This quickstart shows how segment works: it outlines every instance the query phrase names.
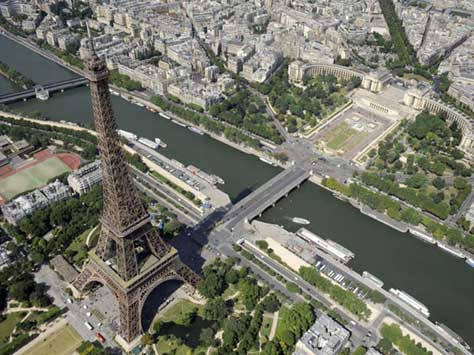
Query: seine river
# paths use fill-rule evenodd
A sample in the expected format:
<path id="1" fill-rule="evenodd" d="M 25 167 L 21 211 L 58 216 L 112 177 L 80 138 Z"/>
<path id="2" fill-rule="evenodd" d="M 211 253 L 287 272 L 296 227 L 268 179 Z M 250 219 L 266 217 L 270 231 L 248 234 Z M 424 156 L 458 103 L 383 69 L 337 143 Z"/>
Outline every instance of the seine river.
<path id="1" fill-rule="evenodd" d="M 294 231 L 299 227 L 291 222 L 290 218 L 296 216 L 305 218 L 311 221 L 307 228 L 320 235 L 338 242 L 352 250 L 356 255 L 350 266 L 359 272 L 367 270 L 383 280 L 387 289 L 392 287 L 404 290 L 423 302 L 431 310 L 431 319 L 446 324 L 474 346 L 474 308 L 473 304 L 474 288 L 474 270 L 461 261 L 432 246 L 390 228 L 362 214 L 350 205 L 336 199 L 328 192 L 311 183 L 306 183 L 264 214 L 261 220 L 278 224 Z M 235 201 L 276 174 L 280 170 L 263 163 L 254 157 L 231 148 L 206 136 L 201 136 L 113 95 L 113 104 L 120 128 L 148 138 L 160 137 L 169 145 L 162 153 L 185 164 L 191 164 L 223 178 L 226 184 L 221 187 Z M 12 105 L 16 109 L 26 112 L 37 110 L 51 119 L 85 123 L 93 122 L 88 88 L 84 87 L 55 95 L 46 102 L 33 100 Z M 4 55 L 4 38 L 0 36 L 1 60 L 13 66 L 18 62 L 24 63 L 30 61 L 35 70 L 28 72 L 33 80 L 41 81 L 39 72 L 51 70 L 50 63 L 41 61 L 36 54 L 8 41 L 9 51 Z M 54 65 L 59 72 L 51 73 L 50 78 L 65 78 L 64 70 Z"/>

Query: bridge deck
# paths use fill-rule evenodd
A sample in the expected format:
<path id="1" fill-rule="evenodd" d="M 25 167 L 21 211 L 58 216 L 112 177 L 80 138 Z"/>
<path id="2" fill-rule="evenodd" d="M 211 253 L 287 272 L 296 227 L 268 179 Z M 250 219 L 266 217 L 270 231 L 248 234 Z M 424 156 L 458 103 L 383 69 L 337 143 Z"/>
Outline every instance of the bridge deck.
<path id="1" fill-rule="evenodd" d="M 287 194 L 293 189 L 309 178 L 311 172 L 299 167 L 291 167 L 291 168 L 284 170 L 238 203 L 226 214 L 224 221 L 228 230 L 232 230 L 235 225 L 236 225 L 245 218 L 252 219 L 260 214 L 267 208 L 275 203 L 281 198 Z"/>
<path id="2" fill-rule="evenodd" d="M 87 79 L 82 77 L 78 77 L 80 78 L 75 78 L 61 81 L 40 86 L 44 89 L 50 92 L 54 92 L 87 84 Z M 30 98 L 35 96 L 35 88 L 31 88 L 33 89 L 29 89 L 17 92 L 1 95 L 0 96 L 0 104 L 7 104 L 12 102 Z"/>

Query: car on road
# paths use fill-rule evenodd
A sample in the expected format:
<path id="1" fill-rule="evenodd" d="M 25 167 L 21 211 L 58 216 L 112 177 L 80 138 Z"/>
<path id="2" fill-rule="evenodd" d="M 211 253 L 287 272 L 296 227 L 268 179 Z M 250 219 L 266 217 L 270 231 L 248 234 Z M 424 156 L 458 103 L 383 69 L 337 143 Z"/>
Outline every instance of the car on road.
<path id="1" fill-rule="evenodd" d="M 96 333 L 96 337 L 99 342 L 101 343 L 105 343 L 105 339 L 102 335 L 101 333 Z"/>

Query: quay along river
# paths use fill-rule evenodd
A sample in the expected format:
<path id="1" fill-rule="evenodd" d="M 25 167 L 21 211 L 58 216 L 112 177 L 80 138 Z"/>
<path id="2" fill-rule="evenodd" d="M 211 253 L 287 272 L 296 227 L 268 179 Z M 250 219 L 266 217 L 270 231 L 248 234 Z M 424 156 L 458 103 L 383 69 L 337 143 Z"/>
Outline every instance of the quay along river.
<path id="1" fill-rule="evenodd" d="M 68 79 L 77 77 L 78 75 L 61 66 L 45 58 L 25 47 L 1 35 L 0 36 L 0 61 L 5 63 L 10 67 L 21 73 L 28 78 L 32 80 L 37 84 L 46 84 Z M 6 93 L 9 91 L 3 92 L 3 86 L 0 82 L 0 93 Z"/>
<path id="2" fill-rule="evenodd" d="M 23 89 L 21 88 L 11 81 L 2 75 L 0 75 L 0 95 L 1 95 L 19 90 Z M 1 58 L 1 54 L 0 56 Z"/>
<path id="3" fill-rule="evenodd" d="M 444 323 L 459 334 L 470 344 L 474 346 L 474 270 L 462 261 L 407 234 L 401 233 L 362 214 L 352 206 L 333 197 L 330 193 L 311 183 L 307 182 L 261 216 L 263 221 L 279 224 L 292 231 L 301 227 L 291 222 L 292 217 L 302 217 L 311 221 L 307 228 L 315 233 L 338 242 L 354 252 L 356 257 L 348 264 L 359 273 L 366 270 L 383 280 L 387 289 L 393 287 L 406 291 L 425 304 L 430 310 L 432 320 Z M 161 138 L 168 146 L 162 153 L 187 165 L 191 164 L 223 178 L 226 183 L 220 186 L 234 202 L 276 174 L 280 170 L 262 162 L 257 158 L 238 151 L 205 135 L 201 136 L 189 130 L 116 96 L 111 97 L 120 128 L 150 139 Z M 85 124 L 92 123 L 92 115 L 89 88 L 83 87 L 54 95 L 47 101 L 32 100 L 11 105 L 14 109 L 25 112 L 38 111 L 53 120 L 63 120 Z M 63 75 L 64 69 L 47 61 L 38 60 L 37 55 L 15 43 L 9 43 L 7 56 L 3 50 L 3 39 L 0 35 L 0 59 L 10 65 L 16 62 L 30 62 L 34 72 L 59 70 L 49 73 L 51 78 Z M 32 72 L 23 72 L 26 76 Z"/>

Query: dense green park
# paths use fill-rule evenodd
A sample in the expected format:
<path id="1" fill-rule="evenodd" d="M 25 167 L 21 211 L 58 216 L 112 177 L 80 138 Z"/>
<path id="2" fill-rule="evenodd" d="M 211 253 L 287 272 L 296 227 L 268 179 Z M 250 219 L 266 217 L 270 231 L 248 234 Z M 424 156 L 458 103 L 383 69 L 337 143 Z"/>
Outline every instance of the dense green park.
<path id="1" fill-rule="evenodd" d="M 293 133 L 304 128 L 313 127 L 323 118 L 327 116 L 348 102 L 346 96 L 347 92 L 360 85 L 360 79 L 356 78 L 347 81 L 339 80 L 334 75 L 320 75 L 313 77 L 304 78 L 304 87 L 293 85 L 289 82 L 288 75 L 288 66 L 286 62 L 272 77 L 268 83 L 259 85 L 259 90 L 266 95 L 267 95 L 273 108 L 277 111 L 279 119 L 283 122 L 289 132 Z"/>
<path id="2" fill-rule="evenodd" d="M 238 88 L 235 92 L 226 99 L 219 103 L 212 105 L 208 111 L 211 115 L 235 126 L 240 127 L 250 132 L 279 144 L 284 141 L 273 124 L 272 119 L 266 111 L 265 103 L 257 96 L 252 94 L 248 89 Z"/>
<path id="3" fill-rule="evenodd" d="M 180 300 L 158 316 L 145 340 L 147 344 L 155 343 L 157 348 L 164 353 L 176 352 L 180 353 L 204 354 L 210 346 L 213 350 L 216 355 L 260 353 L 276 355 L 291 354 L 297 340 L 313 323 L 315 319 L 312 308 L 309 304 L 302 303 L 282 305 L 284 298 L 273 292 L 256 278 L 247 268 L 240 265 L 238 258 L 229 258 L 224 260 L 218 259 L 203 268 L 203 277 L 197 286 L 200 293 L 206 300 L 205 304 L 195 304 L 187 300 Z M 277 331 L 273 339 L 268 339 L 270 323 L 264 319 L 280 309 Z"/>
<path id="4" fill-rule="evenodd" d="M 361 181 L 401 200 L 430 213 L 443 220 L 457 212 L 472 190 L 466 179 L 472 174 L 472 169 L 463 162 L 464 153 L 458 148 L 462 138 L 462 134 L 456 123 L 450 124 L 442 117 L 423 112 L 418 115 L 414 121 L 404 121 L 396 132 L 391 133 L 379 146 L 377 150 L 370 151 L 368 155 L 373 159 L 369 164 L 369 172 L 361 175 Z M 404 178 L 396 178 L 396 174 L 403 174 Z"/>
<path id="5" fill-rule="evenodd" d="M 423 347 L 421 344 L 417 343 L 407 335 L 403 335 L 400 327 L 396 324 L 389 325 L 387 324 L 383 324 L 380 330 L 381 334 L 384 339 L 397 347 L 403 354 L 410 355 L 428 355 L 432 354 L 432 352 Z"/>

